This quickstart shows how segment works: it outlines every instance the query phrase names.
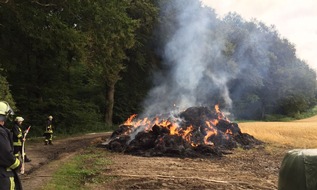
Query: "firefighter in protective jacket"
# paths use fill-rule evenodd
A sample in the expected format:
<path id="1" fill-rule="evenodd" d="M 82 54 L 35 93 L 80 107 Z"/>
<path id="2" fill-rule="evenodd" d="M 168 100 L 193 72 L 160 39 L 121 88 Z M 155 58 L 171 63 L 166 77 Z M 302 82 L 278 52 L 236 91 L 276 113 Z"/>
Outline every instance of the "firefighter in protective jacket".
<path id="1" fill-rule="evenodd" d="M 52 123 L 53 117 L 51 116 L 49 116 L 47 120 L 46 129 L 45 133 L 44 131 L 45 141 L 45 145 L 50 144 L 48 145 L 53 145 L 52 141 L 53 139 L 53 127 Z"/>
<path id="2" fill-rule="evenodd" d="M 17 173 L 21 166 L 19 159 L 14 156 L 13 151 L 13 144 L 12 135 L 10 131 L 6 128 L 4 126 L 5 123 L 7 118 L 10 114 L 14 114 L 8 103 L 4 101 L 0 101 L 0 190 L 21 190 L 22 188 L 21 182 Z"/>
<path id="3" fill-rule="evenodd" d="M 24 120 L 25 119 L 21 117 L 17 117 L 16 116 L 14 125 L 11 131 L 12 131 L 13 135 L 14 154 L 17 158 L 19 158 L 21 154 L 21 158 L 23 156 L 22 153 L 22 145 L 24 137 L 24 134 L 22 130 L 22 124 Z M 29 162 L 31 161 L 26 155 L 24 150 L 24 160 L 25 162 Z"/>

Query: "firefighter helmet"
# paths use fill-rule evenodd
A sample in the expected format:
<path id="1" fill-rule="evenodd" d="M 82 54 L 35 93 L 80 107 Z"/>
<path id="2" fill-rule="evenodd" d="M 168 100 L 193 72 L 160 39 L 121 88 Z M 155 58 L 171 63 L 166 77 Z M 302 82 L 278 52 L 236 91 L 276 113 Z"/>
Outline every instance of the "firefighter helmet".
<path id="1" fill-rule="evenodd" d="M 53 118 L 54 117 L 50 115 L 48 118 L 48 119 L 52 120 Z"/>
<path id="2" fill-rule="evenodd" d="M 24 121 L 24 118 L 19 116 L 15 118 L 15 121 L 20 122 Z"/>
<path id="3" fill-rule="evenodd" d="M 6 101 L 0 101 L 0 117 L 1 115 L 0 119 L 1 121 L 5 121 L 5 120 L 9 115 L 13 115 L 13 111 L 9 105 Z"/>

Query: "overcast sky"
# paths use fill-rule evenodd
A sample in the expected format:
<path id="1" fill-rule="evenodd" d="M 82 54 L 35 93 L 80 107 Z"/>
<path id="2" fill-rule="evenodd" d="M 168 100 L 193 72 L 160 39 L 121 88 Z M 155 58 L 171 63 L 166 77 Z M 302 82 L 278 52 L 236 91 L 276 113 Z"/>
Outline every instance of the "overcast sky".
<path id="1" fill-rule="evenodd" d="M 297 51 L 298 58 L 302 59 L 316 71 L 317 71 L 317 0 L 200 0 L 206 5 L 211 6 L 220 17 L 230 12 L 235 12 L 242 16 L 245 19 L 249 21 L 251 18 L 255 18 L 260 21 L 264 22 L 267 26 L 274 25 L 282 37 L 288 39 L 293 44 L 294 44 Z"/>

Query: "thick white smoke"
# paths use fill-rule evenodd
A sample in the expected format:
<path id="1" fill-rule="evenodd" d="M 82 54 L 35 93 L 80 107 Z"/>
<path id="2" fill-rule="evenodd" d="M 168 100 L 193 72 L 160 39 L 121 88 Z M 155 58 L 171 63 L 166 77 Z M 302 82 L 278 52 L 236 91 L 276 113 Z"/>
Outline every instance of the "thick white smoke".
<path id="1" fill-rule="evenodd" d="M 224 47 L 224 41 L 212 33 L 214 32 L 211 28 L 217 20 L 210 14 L 214 12 L 210 9 L 202 8 L 200 1 L 188 1 L 177 0 L 169 2 L 174 5 L 165 5 L 162 9 L 173 7 L 176 9 L 174 21 L 176 28 L 172 29 L 173 33 L 165 46 L 163 58 L 169 69 L 169 73 L 155 78 L 158 85 L 151 90 L 144 104 L 145 111 L 144 115 L 154 115 L 162 113 L 169 113 L 174 110 L 178 111 L 183 110 L 191 106 L 195 106 L 208 105 L 208 100 L 211 101 L 213 88 L 216 86 L 217 90 L 221 92 L 220 96 L 225 100 L 226 106 L 231 106 L 231 101 L 227 86 L 228 79 L 227 74 L 220 73 L 216 70 L 212 70 L 213 60 L 219 56 L 221 51 Z M 164 31 L 169 34 L 172 31 Z M 207 81 L 213 81 L 212 84 Z"/>

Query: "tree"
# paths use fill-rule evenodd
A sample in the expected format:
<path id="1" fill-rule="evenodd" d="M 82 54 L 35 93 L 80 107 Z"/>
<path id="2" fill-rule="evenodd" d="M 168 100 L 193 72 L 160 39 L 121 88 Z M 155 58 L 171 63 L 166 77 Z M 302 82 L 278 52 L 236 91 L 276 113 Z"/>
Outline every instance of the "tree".
<path id="1" fill-rule="evenodd" d="M 232 97 L 234 106 L 233 112 L 239 117 L 245 119 L 264 119 L 267 114 L 286 114 L 286 109 L 288 113 L 295 113 L 300 112 L 310 107 L 315 104 L 315 95 L 316 84 L 315 86 L 316 73 L 309 68 L 306 63 L 299 60 L 296 56 L 296 48 L 286 39 L 281 39 L 274 26 L 269 27 L 262 23 L 256 20 L 249 22 L 244 21 L 239 15 L 231 13 L 224 18 L 224 22 L 221 26 L 225 25 L 221 30 L 224 37 L 231 45 L 230 53 L 224 54 L 238 65 L 236 75 L 230 83 L 230 97 Z M 292 106 L 285 106 L 287 102 L 292 102 Z"/>
<path id="2" fill-rule="evenodd" d="M 127 0 L 119 1 L 114 0 L 106 1 L 99 0 L 99 1 L 90 2 L 88 1 L 84 3 L 86 6 L 82 21 L 79 26 L 86 34 L 88 38 L 87 49 L 89 53 L 87 61 L 90 65 L 95 76 L 101 80 L 100 82 L 105 89 L 104 93 L 105 101 L 105 124 L 112 125 L 113 108 L 114 104 L 115 85 L 121 78 L 121 72 L 126 68 L 123 60 L 127 59 L 126 50 L 132 48 L 135 43 L 135 29 L 139 26 L 139 22 L 129 17 L 127 13 L 127 9 L 129 6 L 131 1 Z"/>
<path id="3" fill-rule="evenodd" d="M 121 73 L 122 79 L 117 83 L 116 90 L 116 94 L 114 110 L 114 122 L 121 123 L 132 114 L 142 112 L 141 104 L 147 94 L 151 84 L 150 75 L 160 61 L 157 56 L 156 51 L 157 40 L 154 38 L 153 33 L 155 27 L 157 23 L 158 15 L 158 8 L 154 4 L 152 0 L 147 0 L 145 1 L 132 1 L 128 9 L 127 10 L 129 17 L 139 21 L 139 27 L 135 31 L 135 44 L 132 48 L 127 50 L 125 54 L 129 57 L 124 62 L 127 68 Z"/>
<path id="4" fill-rule="evenodd" d="M 84 57 L 84 46 L 86 43 L 86 36 L 79 29 L 76 25 L 80 20 L 78 9 L 81 9 L 81 5 L 78 1 L 73 1 L 66 3 L 63 1 L 47 1 L 46 4 L 42 4 L 37 1 L 10 1 L 10 3 L 2 5 L 0 9 L 1 18 L 0 23 L 1 40 L 0 51 L 4 66 L 8 72 L 8 79 L 12 85 L 12 91 L 17 102 L 17 106 L 33 125 L 43 125 L 46 116 L 50 114 L 54 115 L 59 126 L 66 131 L 74 130 L 74 126 L 78 124 L 83 125 L 96 120 L 96 107 L 89 100 L 76 96 L 81 91 L 90 84 L 86 79 L 86 72 L 84 71 L 89 69 L 83 65 Z"/>

